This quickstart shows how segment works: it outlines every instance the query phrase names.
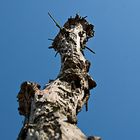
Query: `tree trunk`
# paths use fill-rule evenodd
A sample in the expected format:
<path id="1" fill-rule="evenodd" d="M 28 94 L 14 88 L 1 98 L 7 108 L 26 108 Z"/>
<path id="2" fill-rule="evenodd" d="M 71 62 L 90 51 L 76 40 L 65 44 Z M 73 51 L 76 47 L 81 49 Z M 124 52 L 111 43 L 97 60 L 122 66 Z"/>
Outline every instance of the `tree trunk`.
<path id="1" fill-rule="evenodd" d="M 69 18 L 67 22 L 64 24 L 63 28 L 60 28 L 60 31 L 53 41 L 52 46 L 56 52 L 60 54 L 61 58 L 61 67 L 60 72 L 55 81 L 51 81 L 47 84 L 43 90 L 40 89 L 40 85 L 36 83 L 28 82 L 24 82 L 21 86 L 20 91 L 18 95 L 19 107 L 19 111 L 20 115 L 25 115 L 25 120 L 23 126 L 18 136 L 18 140 L 95 140 L 100 138 L 92 136 L 88 137 L 83 134 L 80 129 L 76 126 L 77 122 L 77 115 L 80 110 L 85 103 L 87 111 L 87 104 L 90 94 L 89 90 L 95 87 L 96 83 L 91 77 L 88 73 L 90 65 L 89 61 L 84 58 L 83 49 L 87 46 L 85 46 L 88 39 L 94 36 L 93 25 L 88 23 L 86 19 L 77 15 L 73 18 Z"/>

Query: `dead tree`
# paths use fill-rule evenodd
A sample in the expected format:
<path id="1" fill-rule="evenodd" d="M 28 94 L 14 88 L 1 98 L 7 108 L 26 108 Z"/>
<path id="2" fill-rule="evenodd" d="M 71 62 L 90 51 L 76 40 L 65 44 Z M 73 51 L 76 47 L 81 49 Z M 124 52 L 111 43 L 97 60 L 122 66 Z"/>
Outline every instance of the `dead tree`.
<path id="1" fill-rule="evenodd" d="M 90 62 L 85 59 L 83 50 L 86 46 L 88 39 L 94 36 L 93 25 L 88 23 L 85 17 L 81 17 L 77 14 L 74 18 L 70 17 L 66 23 L 65 23 L 63 27 L 59 26 L 52 16 L 50 15 L 56 24 L 56 26 L 60 28 L 60 30 L 58 34 L 53 41 L 51 48 L 53 48 L 56 52 L 60 54 L 61 58 L 61 68 L 59 74 L 55 80 L 50 82 L 41 90 L 39 84 L 30 82 L 24 82 L 21 86 L 21 88 L 17 96 L 19 104 L 19 114 L 25 116 L 25 120 L 24 121 L 23 126 L 18 136 L 18 140 L 99 140 L 100 138 L 92 136 L 88 137 L 83 134 L 80 129 L 76 126 L 77 122 L 77 114 L 80 112 L 83 105 L 86 105 L 86 111 L 87 109 L 87 105 L 90 94 L 90 90 L 96 86 L 96 82 L 93 80 L 89 74 Z"/>

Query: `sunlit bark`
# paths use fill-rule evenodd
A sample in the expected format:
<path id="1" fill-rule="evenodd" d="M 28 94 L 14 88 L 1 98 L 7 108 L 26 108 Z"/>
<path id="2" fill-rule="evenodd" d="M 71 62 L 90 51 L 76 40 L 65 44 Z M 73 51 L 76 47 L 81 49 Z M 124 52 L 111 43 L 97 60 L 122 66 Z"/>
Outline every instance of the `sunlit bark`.
<path id="1" fill-rule="evenodd" d="M 77 126 L 77 115 L 80 111 L 83 105 L 85 104 L 87 110 L 87 105 L 90 93 L 90 89 L 94 88 L 97 84 L 95 82 L 88 73 L 90 67 L 90 63 L 85 57 L 83 53 L 83 49 L 84 49 L 89 38 L 94 37 L 93 25 L 88 23 L 86 19 L 77 15 L 73 18 L 69 18 L 53 41 L 51 48 L 55 48 L 53 49 L 60 54 L 61 58 L 61 68 L 58 76 L 55 80 L 48 83 L 43 90 L 40 89 L 40 85 L 30 82 L 24 82 L 21 86 L 20 91 L 18 95 L 19 107 L 19 113 L 25 116 L 25 120 L 22 128 L 18 136 L 18 140 L 88 140 L 98 140 L 101 138 L 95 137 L 89 137 L 85 136 Z"/>

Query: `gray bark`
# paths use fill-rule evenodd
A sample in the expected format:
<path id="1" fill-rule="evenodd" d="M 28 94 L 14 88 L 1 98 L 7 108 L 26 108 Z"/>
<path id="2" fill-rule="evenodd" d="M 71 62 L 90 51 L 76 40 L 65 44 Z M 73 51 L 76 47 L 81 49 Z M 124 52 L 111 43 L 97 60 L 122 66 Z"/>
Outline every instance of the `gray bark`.
<path id="1" fill-rule="evenodd" d="M 77 115 L 80 111 L 83 105 L 87 105 L 90 94 L 90 90 L 96 86 L 96 83 L 91 77 L 88 73 L 90 65 L 90 62 L 84 57 L 83 50 L 89 38 L 93 37 L 94 33 L 93 29 L 93 25 L 89 24 L 86 19 L 77 15 L 73 18 L 69 18 L 68 20 L 55 38 L 52 44 L 52 48 L 61 55 L 61 67 L 60 72 L 58 76 L 55 80 L 48 83 L 42 91 L 39 84 L 30 82 L 24 82 L 21 86 L 19 94 L 18 93 L 19 111 L 20 115 L 25 115 L 25 120 L 23 126 L 18 136 L 18 140 L 88 140 L 99 140 L 100 138 L 92 136 L 93 137 L 88 137 L 83 134 L 80 129 L 76 126 L 77 122 Z"/>

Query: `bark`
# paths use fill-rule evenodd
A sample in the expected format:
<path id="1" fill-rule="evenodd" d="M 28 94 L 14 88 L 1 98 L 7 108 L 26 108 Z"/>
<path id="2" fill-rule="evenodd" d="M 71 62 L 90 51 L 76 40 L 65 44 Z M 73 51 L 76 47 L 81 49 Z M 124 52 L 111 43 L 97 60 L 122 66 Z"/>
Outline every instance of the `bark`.
<path id="1" fill-rule="evenodd" d="M 88 23 L 86 19 L 77 15 L 74 18 L 70 17 L 53 41 L 52 46 L 56 52 L 60 54 L 61 58 L 61 68 L 58 77 L 53 81 L 51 81 L 41 90 L 39 85 L 37 83 L 29 82 L 24 82 L 22 85 L 17 97 L 18 97 L 19 107 L 18 109 L 20 114 L 21 115 L 25 116 L 25 120 L 22 128 L 18 136 L 18 140 L 98 140 L 101 138 L 92 136 L 88 137 L 84 135 L 80 129 L 76 126 L 77 122 L 77 115 L 81 110 L 85 103 L 87 110 L 87 105 L 90 94 L 90 89 L 96 87 L 96 83 L 91 77 L 88 73 L 90 65 L 90 63 L 84 56 L 83 51 L 89 38 L 94 37 L 93 25 Z"/>

